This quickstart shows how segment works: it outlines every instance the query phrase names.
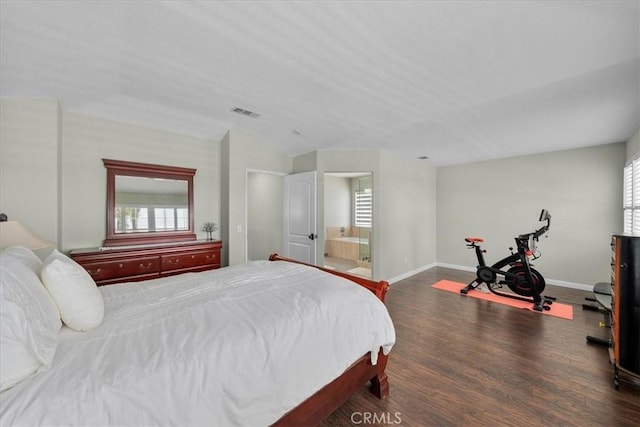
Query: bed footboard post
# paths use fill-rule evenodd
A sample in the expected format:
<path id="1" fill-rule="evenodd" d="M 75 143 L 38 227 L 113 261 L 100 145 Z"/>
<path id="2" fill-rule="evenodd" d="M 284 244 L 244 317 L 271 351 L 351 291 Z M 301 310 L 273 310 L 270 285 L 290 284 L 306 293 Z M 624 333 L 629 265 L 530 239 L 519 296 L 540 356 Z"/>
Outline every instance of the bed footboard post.
<path id="1" fill-rule="evenodd" d="M 381 349 L 378 356 L 377 369 L 377 375 L 370 379 L 371 383 L 370 389 L 373 394 L 380 399 L 385 398 L 389 393 L 389 387 L 388 378 L 385 372 L 386 365 L 388 360 L 388 356 L 383 354 Z"/>

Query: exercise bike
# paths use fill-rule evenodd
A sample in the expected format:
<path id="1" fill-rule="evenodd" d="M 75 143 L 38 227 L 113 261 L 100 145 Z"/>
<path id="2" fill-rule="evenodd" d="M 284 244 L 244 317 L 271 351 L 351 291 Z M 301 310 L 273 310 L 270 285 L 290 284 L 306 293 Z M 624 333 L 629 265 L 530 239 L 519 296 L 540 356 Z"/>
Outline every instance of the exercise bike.
<path id="1" fill-rule="evenodd" d="M 533 303 L 533 308 L 538 311 L 550 310 L 549 306 L 556 298 L 542 296 L 545 286 L 545 281 L 542 275 L 532 267 L 529 258 L 536 259 L 542 255 L 537 251 L 536 244 L 541 236 L 549 230 L 551 218 L 550 213 L 543 208 L 538 221 L 546 221 L 546 225 L 532 232 L 515 237 L 517 252 L 510 248 L 511 254 L 490 266 L 486 265 L 483 255 L 486 251 L 479 246 L 485 239 L 474 237 L 465 238 L 468 248 L 475 250 L 479 265 L 477 267 L 476 278 L 460 291 L 463 295 L 485 283 L 489 291 L 494 294 Z M 507 293 L 499 291 L 506 285 L 513 293 Z"/>

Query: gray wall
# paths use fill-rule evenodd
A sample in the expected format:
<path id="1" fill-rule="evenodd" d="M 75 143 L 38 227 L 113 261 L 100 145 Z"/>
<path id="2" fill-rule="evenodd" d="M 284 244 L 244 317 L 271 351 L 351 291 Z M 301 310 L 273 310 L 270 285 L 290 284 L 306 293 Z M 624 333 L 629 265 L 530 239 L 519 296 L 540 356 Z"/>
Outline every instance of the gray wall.
<path id="1" fill-rule="evenodd" d="M 58 101 L 50 99 L 2 99 L 0 105 L 0 211 L 8 215 L 9 219 L 19 221 L 36 234 L 53 242 L 58 242 L 60 231 L 60 219 L 58 198 L 60 181 L 59 177 L 60 111 Z"/>
<path id="2" fill-rule="evenodd" d="M 61 172 L 62 180 L 62 216 L 63 236 L 61 247 L 65 249 L 100 246 L 105 236 L 106 220 L 106 170 L 103 165 L 102 158 L 185 167 L 197 169 L 194 179 L 194 222 L 198 236 L 203 239 L 206 233 L 200 232 L 201 225 L 208 221 L 220 223 L 220 142 L 192 137 L 94 117 L 64 112 Z"/>
<path id="3" fill-rule="evenodd" d="M 263 140 L 252 134 L 241 129 L 233 128 L 222 141 L 222 148 L 224 168 L 223 183 L 226 187 L 222 203 L 225 211 L 223 217 L 227 218 L 222 226 L 226 228 L 223 233 L 226 248 L 223 252 L 223 263 L 227 260 L 229 265 L 244 263 L 246 259 L 246 238 L 245 221 L 247 209 L 246 179 L 248 170 L 258 170 L 284 174 L 292 173 L 292 158 L 284 154 Z M 282 234 L 282 230 L 278 231 Z"/>
<path id="4" fill-rule="evenodd" d="M 396 280 L 407 277 L 413 273 L 433 266 L 436 261 L 436 168 L 421 160 L 402 157 L 383 151 L 381 155 L 378 179 L 373 185 L 378 188 L 378 198 L 373 200 L 376 208 L 374 214 L 379 216 L 376 229 L 376 234 L 382 253 L 378 263 L 381 272 L 386 273 L 379 278 L 392 278 Z"/>
<path id="5" fill-rule="evenodd" d="M 626 152 L 626 157 L 627 161 L 629 161 L 640 155 L 640 127 L 636 132 L 630 139 L 627 143 Z"/>
<path id="6" fill-rule="evenodd" d="M 548 209 L 553 217 L 549 236 L 540 240 L 539 247 L 543 255 L 534 265 L 550 282 L 588 285 L 610 279 L 610 236 L 622 228 L 622 171 L 625 159 L 625 143 L 618 143 L 587 148 L 438 168 L 437 202 L 438 206 L 437 231 L 438 262 L 445 265 L 471 268 L 476 265 L 474 253 L 465 247 L 464 237 L 470 236 L 485 237 L 486 262 L 494 262 L 508 254 L 507 248 L 513 245 L 513 237 L 518 234 L 528 232 L 539 226 L 538 215 L 542 208 Z"/>
<path id="7" fill-rule="evenodd" d="M 220 142 L 191 137 L 93 117 L 59 111 L 57 100 L 10 100 L 2 99 L 2 152 L 1 207 L 12 219 L 18 219 L 39 235 L 57 243 L 59 248 L 66 251 L 75 248 L 101 246 L 106 232 L 106 171 L 101 160 L 105 158 L 197 168 L 194 180 L 194 210 L 196 230 L 201 238 L 205 237 L 198 227 L 206 221 L 220 222 Z"/>
<path id="8" fill-rule="evenodd" d="M 332 227 L 351 226 L 352 196 L 350 183 L 350 179 L 348 178 L 324 174 L 324 177 L 318 179 L 324 179 L 324 204 L 325 208 L 324 213 L 324 231 L 326 235 L 326 227 Z"/>

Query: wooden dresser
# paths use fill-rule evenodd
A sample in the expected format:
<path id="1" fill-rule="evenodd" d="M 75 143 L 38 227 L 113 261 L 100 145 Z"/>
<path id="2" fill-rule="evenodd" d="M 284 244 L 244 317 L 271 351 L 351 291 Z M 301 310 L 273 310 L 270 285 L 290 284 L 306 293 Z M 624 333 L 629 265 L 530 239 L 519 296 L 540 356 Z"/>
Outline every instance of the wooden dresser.
<path id="1" fill-rule="evenodd" d="M 106 248 L 75 249 L 71 251 L 70 257 L 86 269 L 99 286 L 123 282 L 144 280 L 189 272 L 195 272 L 219 268 L 222 242 L 215 240 L 213 241 L 195 241 L 167 244 Z"/>

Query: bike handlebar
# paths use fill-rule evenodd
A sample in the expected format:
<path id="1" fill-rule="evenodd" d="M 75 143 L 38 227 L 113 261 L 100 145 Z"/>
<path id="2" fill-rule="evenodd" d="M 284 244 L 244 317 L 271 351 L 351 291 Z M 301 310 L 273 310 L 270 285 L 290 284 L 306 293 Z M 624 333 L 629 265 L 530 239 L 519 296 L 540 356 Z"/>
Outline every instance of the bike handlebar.
<path id="1" fill-rule="evenodd" d="M 537 239 L 547 231 L 549 227 L 548 226 L 544 226 L 539 229 L 534 232 L 536 233 L 533 233 L 533 237 Z"/>
<path id="2" fill-rule="evenodd" d="M 543 209 L 540 216 L 540 221 L 547 221 L 547 224 L 531 233 L 523 234 L 518 236 L 518 240 L 528 240 L 532 236 L 536 240 L 545 233 L 549 230 L 550 226 L 551 216 L 546 209 Z"/>

